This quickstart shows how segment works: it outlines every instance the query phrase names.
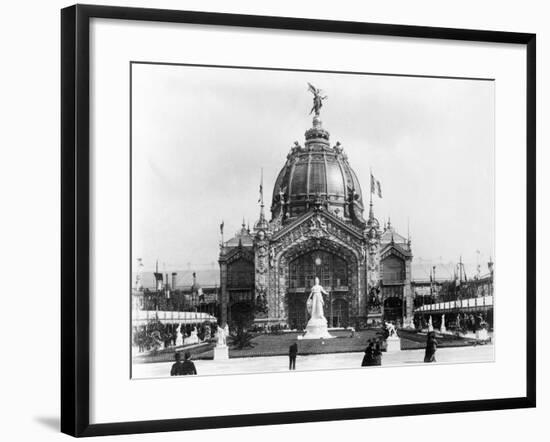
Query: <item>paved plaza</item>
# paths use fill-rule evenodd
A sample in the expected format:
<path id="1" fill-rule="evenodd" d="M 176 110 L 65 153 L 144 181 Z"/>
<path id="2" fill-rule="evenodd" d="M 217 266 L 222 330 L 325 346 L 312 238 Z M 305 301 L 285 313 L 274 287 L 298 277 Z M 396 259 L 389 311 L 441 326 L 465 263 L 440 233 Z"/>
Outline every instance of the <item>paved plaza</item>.
<path id="1" fill-rule="evenodd" d="M 233 358 L 228 360 L 194 360 L 199 375 L 239 374 L 269 372 L 281 372 L 288 371 L 288 356 L 272 356 L 268 357 Z M 296 371 L 306 371 L 326 369 L 343 369 L 360 367 L 363 356 L 359 351 L 352 353 L 324 354 L 297 356 Z M 438 349 L 436 355 L 437 363 L 456 363 L 489 362 L 494 360 L 494 346 L 490 344 L 469 347 L 447 348 Z M 423 364 L 424 350 L 408 350 L 382 354 L 382 366 L 397 366 L 411 364 Z M 145 363 L 133 365 L 133 378 L 152 378 L 169 377 L 170 369 L 173 362 L 164 362 L 160 363 Z M 367 367 L 372 369 L 377 367 Z"/>

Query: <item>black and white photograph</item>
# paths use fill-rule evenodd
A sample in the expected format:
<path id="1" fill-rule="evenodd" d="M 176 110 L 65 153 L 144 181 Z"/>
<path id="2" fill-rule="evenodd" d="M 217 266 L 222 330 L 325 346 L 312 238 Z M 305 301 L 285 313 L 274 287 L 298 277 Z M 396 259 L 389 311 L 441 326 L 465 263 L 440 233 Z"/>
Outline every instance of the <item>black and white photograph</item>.
<path id="1" fill-rule="evenodd" d="M 345 369 L 364 370 L 415 365 L 493 363 L 498 333 L 492 314 L 498 302 L 492 278 L 499 265 L 495 249 L 495 86 L 494 79 L 407 75 L 388 72 L 345 72 L 295 70 L 254 66 L 214 66 L 141 61 L 130 65 L 131 209 L 131 274 L 128 294 L 131 305 L 131 379 L 143 379 L 188 375 L 205 376 Z"/>
<path id="2" fill-rule="evenodd" d="M 7 3 L 3 10 L 2 129 L 2 268 L 4 272 L 2 329 L 6 338 L 0 377 L 3 409 L 0 440 L 54 442 L 75 438 L 102 437 L 101 441 L 321 442 L 347 439 L 462 442 L 466 439 L 516 442 L 548 428 L 550 383 L 540 381 L 547 369 L 550 327 L 544 327 L 547 309 L 545 272 L 550 236 L 543 232 L 550 199 L 550 156 L 544 152 L 549 111 L 550 19 L 543 2 L 401 0 L 381 1 L 104 0 L 99 4 L 31 0 Z"/>

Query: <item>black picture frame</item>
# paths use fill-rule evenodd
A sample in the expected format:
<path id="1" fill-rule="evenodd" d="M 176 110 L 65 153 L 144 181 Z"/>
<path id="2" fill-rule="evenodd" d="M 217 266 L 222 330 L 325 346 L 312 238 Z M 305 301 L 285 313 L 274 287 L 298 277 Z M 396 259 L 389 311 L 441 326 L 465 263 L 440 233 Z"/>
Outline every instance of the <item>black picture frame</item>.
<path id="1" fill-rule="evenodd" d="M 246 426 L 413 415 L 536 407 L 536 93 L 536 35 L 528 33 L 443 28 L 277 17 L 86 5 L 76 5 L 61 10 L 61 298 L 61 431 L 75 437 Z M 89 79 L 89 24 L 91 18 L 102 18 L 258 28 L 351 34 L 457 40 L 476 42 L 490 42 L 518 44 L 526 46 L 527 172 L 527 236 L 526 291 L 527 295 L 526 396 L 496 399 L 321 410 L 316 410 L 160 420 L 90 424 L 89 414 L 90 304 L 90 258 L 90 216 Z"/>

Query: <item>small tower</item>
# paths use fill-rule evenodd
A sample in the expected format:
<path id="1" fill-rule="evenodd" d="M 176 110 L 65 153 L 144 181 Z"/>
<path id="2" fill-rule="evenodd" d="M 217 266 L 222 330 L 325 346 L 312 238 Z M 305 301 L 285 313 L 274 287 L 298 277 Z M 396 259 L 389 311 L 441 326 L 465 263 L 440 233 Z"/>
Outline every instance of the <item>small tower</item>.
<path id="1" fill-rule="evenodd" d="M 260 211 L 259 218 L 254 225 L 254 232 L 257 236 L 262 231 L 264 236 L 269 227 L 269 225 L 265 217 L 264 205 L 263 186 L 263 167 L 261 170 L 261 175 L 259 191 L 259 198 L 258 202 L 260 203 Z"/>

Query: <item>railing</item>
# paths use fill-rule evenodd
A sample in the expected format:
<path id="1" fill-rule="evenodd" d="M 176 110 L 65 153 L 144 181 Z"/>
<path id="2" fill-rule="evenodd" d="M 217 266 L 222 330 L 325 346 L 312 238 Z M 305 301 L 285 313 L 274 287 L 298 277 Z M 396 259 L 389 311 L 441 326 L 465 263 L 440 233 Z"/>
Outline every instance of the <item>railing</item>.
<path id="1" fill-rule="evenodd" d="M 484 297 L 470 298 L 466 299 L 426 304 L 414 310 L 415 313 L 421 313 L 440 312 L 458 310 L 470 310 L 493 307 L 493 296 L 482 296 Z"/>
<path id="2" fill-rule="evenodd" d="M 172 323 L 196 324 L 206 322 L 216 322 L 217 320 L 215 317 L 209 314 L 200 312 L 190 312 L 168 311 L 140 310 L 134 310 L 132 313 L 132 321 L 133 325 L 146 325 L 150 320 L 157 319 L 163 324 Z"/>

